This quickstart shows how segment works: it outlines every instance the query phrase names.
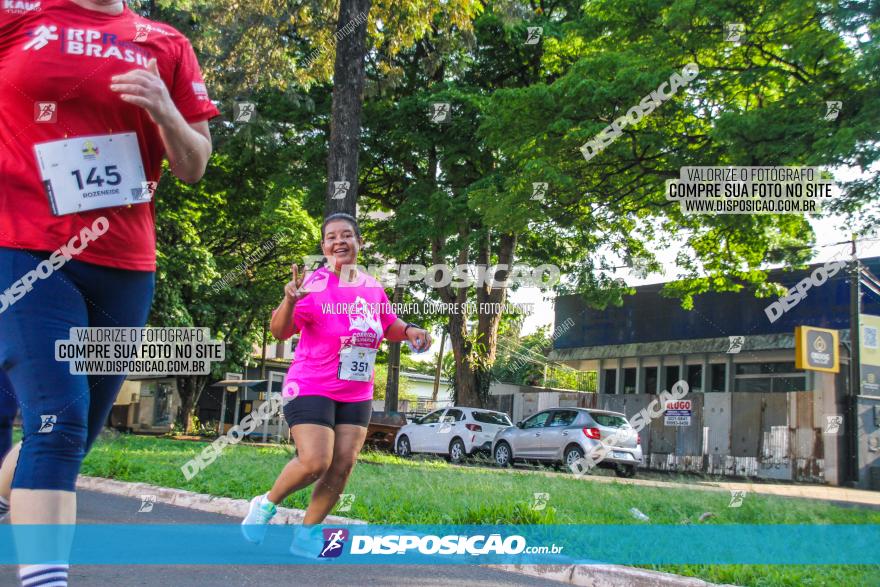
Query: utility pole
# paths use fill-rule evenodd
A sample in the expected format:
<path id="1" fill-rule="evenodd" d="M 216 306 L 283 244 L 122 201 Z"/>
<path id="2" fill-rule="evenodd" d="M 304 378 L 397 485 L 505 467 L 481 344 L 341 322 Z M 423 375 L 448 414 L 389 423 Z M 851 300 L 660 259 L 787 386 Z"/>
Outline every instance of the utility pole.
<path id="1" fill-rule="evenodd" d="M 400 342 L 390 342 L 389 347 L 387 370 L 387 377 L 385 395 L 384 413 L 387 414 L 398 411 L 398 402 L 401 344 Z M 403 298 L 403 285 L 398 284 L 395 288 L 392 299 L 392 303 L 396 306 L 400 303 Z M 401 266 L 398 266 L 399 273 Z"/>
<path id="2" fill-rule="evenodd" d="M 432 401 L 436 402 L 438 398 L 441 373 L 442 364 L 446 335 L 446 330 L 442 329 L 441 342 L 439 352 L 437 359 L 434 381 L 432 396 Z"/>
<path id="3" fill-rule="evenodd" d="M 261 361 L 261 379 L 266 379 L 266 348 L 268 340 L 268 332 L 267 323 L 264 323 L 263 328 L 262 344 Z"/>
<path id="4" fill-rule="evenodd" d="M 860 284 L 860 263 L 857 255 L 856 238 L 854 233 L 851 238 L 852 268 L 850 279 L 850 366 L 849 379 L 850 383 L 845 405 L 846 410 L 844 426 L 847 439 L 846 445 L 847 449 L 846 461 L 849 481 L 851 485 L 856 486 L 859 480 L 858 445 L 858 397 L 861 391 L 860 354 L 860 319 L 861 307 Z"/>
<path id="5" fill-rule="evenodd" d="M 218 429 L 218 437 L 225 434 L 225 425 L 226 403 L 227 398 L 226 396 L 228 392 L 226 387 L 221 387 L 221 398 L 220 419 Z"/>

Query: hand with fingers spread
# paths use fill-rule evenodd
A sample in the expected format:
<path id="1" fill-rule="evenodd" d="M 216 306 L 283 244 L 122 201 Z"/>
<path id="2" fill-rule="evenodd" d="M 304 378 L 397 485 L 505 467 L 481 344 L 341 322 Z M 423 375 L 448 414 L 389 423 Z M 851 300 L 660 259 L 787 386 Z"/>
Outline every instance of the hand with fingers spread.
<path id="1" fill-rule="evenodd" d="M 156 124 L 161 126 L 173 118 L 177 110 L 166 85 L 160 76 L 156 59 L 152 58 L 147 65 L 147 69 L 135 69 L 125 74 L 114 76 L 111 81 L 110 89 L 120 94 L 120 98 L 126 102 L 139 106 L 145 110 Z"/>
<path id="2" fill-rule="evenodd" d="M 284 298 L 278 307 L 273 313 L 270 322 L 270 330 L 275 337 L 280 340 L 286 340 L 297 332 L 293 317 L 294 309 L 297 303 L 311 292 L 303 289 L 303 284 L 308 276 L 304 266 L 302 275 L 294 262 L 291 266 L 292 279 L 284 286 Z"/>
<path id="3" fill-rule="evenodd" d="M 291 267 L 292 271 L 292 279 L 285 285 L 285 297 L 289 302 L 294 304 L 305 297 L 309 292 L 302 289 L 303 283 L 307 275 L 304 266 L 302 275 L 299 272 L 298 266 L 294 263 Z"/>

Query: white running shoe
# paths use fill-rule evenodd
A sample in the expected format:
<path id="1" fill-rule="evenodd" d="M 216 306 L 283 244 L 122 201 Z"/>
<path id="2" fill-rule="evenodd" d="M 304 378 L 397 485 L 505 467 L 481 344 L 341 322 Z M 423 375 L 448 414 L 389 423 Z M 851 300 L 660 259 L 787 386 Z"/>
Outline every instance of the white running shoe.
<path id="1" fill-rule="evenodd" d="M 324 549 L 324 542 L 322 530 L 320 526 L 309 526 L 297 525 L 294 529 L 294 536 L 289 550 L 293 555 L 314 560 L 325 560 L 319 557 Z M 337 546 L 341 549 L 341 543 Z"/>
<path id="2" fill-rule="evenodd" d="M 276 505 L 268 501 L 266 493 L 255 497 L 251 500 L 248 513 L 242 523 L 241 528 L 244 538 L 250 542 L 260 544 L 265 537 L 268 528 L 267 527 L 277 511 Z"/>

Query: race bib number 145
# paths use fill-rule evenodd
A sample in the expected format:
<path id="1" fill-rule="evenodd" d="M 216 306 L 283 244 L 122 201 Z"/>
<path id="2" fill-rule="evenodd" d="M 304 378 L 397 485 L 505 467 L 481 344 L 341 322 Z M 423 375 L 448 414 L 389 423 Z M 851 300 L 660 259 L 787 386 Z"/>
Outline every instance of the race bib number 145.
<path id="1" fill-rule="evenodd" d="M 62 215 L 109 207 L 150 202 L 152 195 L 151 184 L 146 179 L 136 133 L 121 133 L 60 140 L 34 145 L 42 180 L 54 215 Z"/>

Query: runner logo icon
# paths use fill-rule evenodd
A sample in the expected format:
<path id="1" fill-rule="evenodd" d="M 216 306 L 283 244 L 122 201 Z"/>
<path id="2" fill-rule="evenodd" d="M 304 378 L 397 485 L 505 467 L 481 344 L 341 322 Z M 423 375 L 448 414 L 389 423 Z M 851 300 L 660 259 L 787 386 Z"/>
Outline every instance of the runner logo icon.
<path id="1" fill-rule="evenodd" d="M 48 45 L 49 41 L 58 40 L 59 36 L 57 33 L 58 27 L 54 25 L 49 26 L 41 25 L 29 34 L 32 38 L 23 48 L 23 50 L 28 50 L 30 49 L 39 50 Z"/>
<path id="2" fill-rule="evenodd" d="M 349 531 L 345 529 L 330 529 L 326 528 L 322 530 L 324 539 L 324 546 L 317 558 L 332 558 L 339 557 L 343 551 L 344 542 L 349 538 Z"/>
<path id="3" fill-rule="evenodd" d="M 51 433 L 54 429 L 54 427 L 57 422 L 57 415 L 41 415 L 41 424 L 38 433 Z"/>

